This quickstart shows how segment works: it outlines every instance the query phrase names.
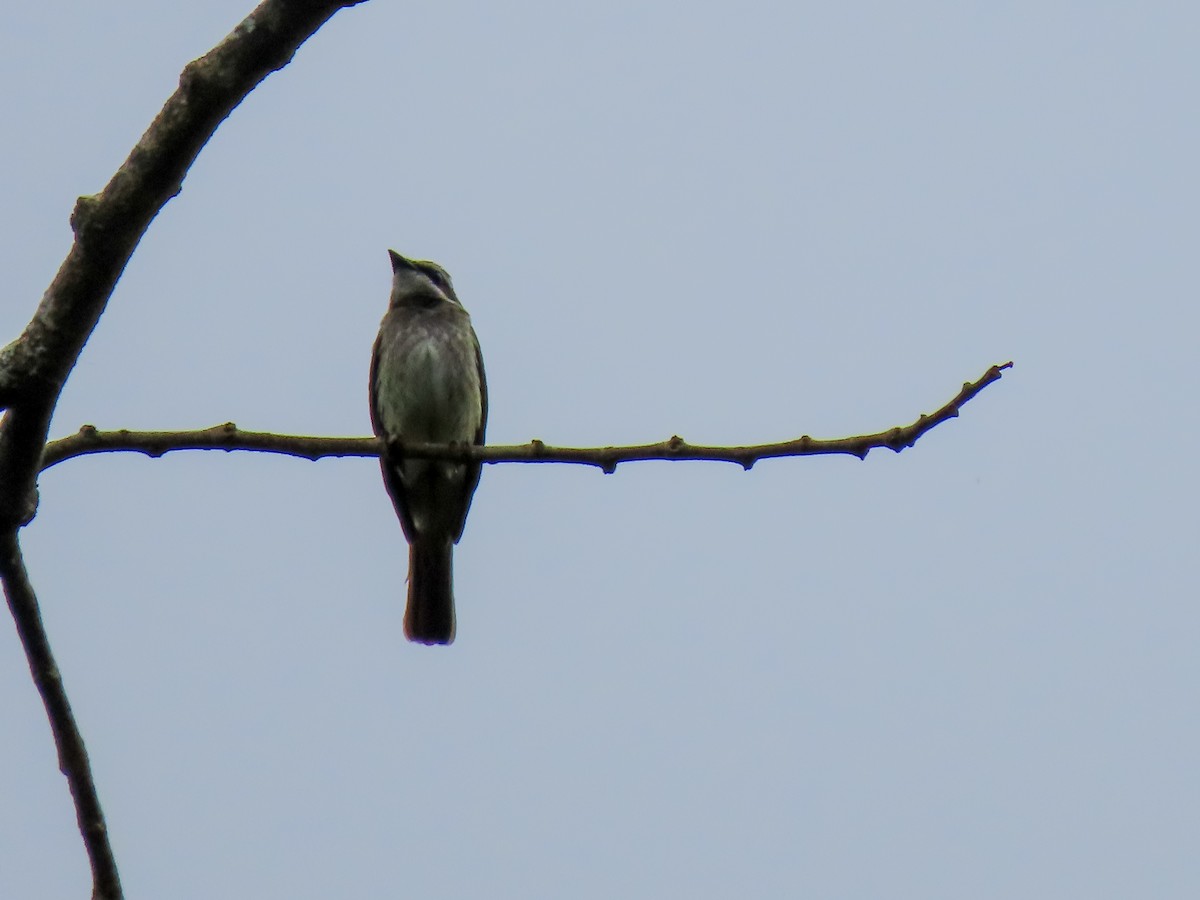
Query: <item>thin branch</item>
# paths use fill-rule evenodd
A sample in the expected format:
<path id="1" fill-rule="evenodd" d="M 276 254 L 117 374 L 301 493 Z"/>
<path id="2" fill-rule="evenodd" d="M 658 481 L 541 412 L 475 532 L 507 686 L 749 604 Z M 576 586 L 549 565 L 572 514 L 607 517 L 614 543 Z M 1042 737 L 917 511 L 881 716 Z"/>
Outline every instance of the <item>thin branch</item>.
<path id="1" fill-rule="evenodd" d="M 84 741 L 76 725 L 60 674 L 44 629 L 36 596 L 25 569 L 16 530 L 0 531 L 0 576 L 21 643 L 25 650 L 31 673 L 46 710 L 58 752 L 60 770 L 66 776 L 76 809 L 78 826 L 83 837 L 92 871 L 94 898 L 118 898 L 122 895 L 117 867 L 107 835 L 107 828 L 92 775 Z"/>
<path id="2" fill-rule="evenodd" d="M 160 457 L 167 453 L 186 450 L 256 451 L 299 457 L 313 461 L 328 457 L 378 457 L 383 443 L 374 437 L 344 438 L 291 435 L 240 430 L 232 421 L 204 429 L 181 431 L 101 431 L 90 425 L 84 425 L 74 434 L 47 444 L 42 461 L 43 471 L 68 459 L 99 453 L 127 451 L 141 453 L 151 457 Z M 443 445 L 427 445 L 437 450 L 446 450 L 451 454 L 458 452 Z"/>
<path id="3" fill-rule="evenodd" d="M 870 450 L 884 448 L 898 452 L 914 445 L 919 438 L 941 423 L 958 416 L 960 408 L 1012 366 L 1011 362 L 991 367 L 978 381 L 964 384 L 958 394 L 932 414 L 922 415 L 910 425 L 867 435 L 825 440 L 805 436 L 783 442 L 735 447 L 693 445 L 676 436 L 662 442 L 635 446 L 592 448 L 553 447 L 537 439 L 525 445 L 483 447 L 433 444 L 396 444 L 395 451 L 411 457 L 482 461 L 486 463 L 564 463 L 594 465 L 611 474 L 619 463 L 646 460 L 696 460 L 732 462 L 749 469 L 760 459 L 794 456 L 849 454 L 864 460 Z M 88 425 L 75 434 L 48 444 L 43 457 L 43 469 L 72 458 L 97 453 L 124 451 L 137 452 L 154 457 L 181 450 L 213 449 L 278 453 L 313 460 L 329 457 L 378 457 L 383 442 L 373 438 L 335 438 L 240 431 L 232 422 L 202 430 L 175 432 L 116 431 L 104 432 Z"/>
<path id="4" fill-rule="evenodd" d="M 36 484 L 52 414 L 63 386 L 100 317 L 125 266 L 156 214 L 179 192 L 191 164 L 223 120 L 263 79 L 289 62 L 298 47 L 339 10 L 365 0 L 265 0 L 214 49 L 183 69 L 179 86 L 104 189 L 98 195 L 79 197 L 70 220 L 76 240 L 21 336 L 0 351 L 0 409 L 6 410 L 0 432 L 0 577 L 30 666 L 45 703 L 63 770 L 67 776 L 93 873 L 93 898 L 112 900 L 121 896 L 120 882 L 84 747 L 67 702 L 20 551 L 17 531 L 36 514 Z"/>

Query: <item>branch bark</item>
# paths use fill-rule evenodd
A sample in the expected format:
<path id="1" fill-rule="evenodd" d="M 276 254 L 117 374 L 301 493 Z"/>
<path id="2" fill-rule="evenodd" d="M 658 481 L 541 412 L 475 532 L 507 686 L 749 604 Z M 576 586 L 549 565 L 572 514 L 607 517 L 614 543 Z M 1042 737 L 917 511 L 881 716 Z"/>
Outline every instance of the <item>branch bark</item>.
<path id="1" fill-rule="evenodd" d="M 36 484 L 51 417 L 65 383 L 136 246 L 161 208 L 180 191 L 188 168 L 223 120 L 268 74 L 287 65 L 298 47 L 339 10 L 366 0 L 265 0 L 213 50 L 184 68 L 178 87 L 105 188 L 98 195 L 79 197 L 70 220 L 76 240 L 22 335 L 0 351 L 0 409 L 6 410 L 0 429 L 0 575 L 35 682 L 42 696 L 59 752 L 60 765 L 68 780 L 92 869 L 94 898 L 120 898 L 119 877 L 83 742 L 73 719 L 20 551 L 17 533 L 37 512 Z"/>
<path id="2" fill-rule="evenodd" d="M 692 445 L 676 435 L 659 443 L 620 447 L 584 448 L 553 447 L 537 439 L 525 445 L 476 447 L 433 444 L 396 444 L 396 452 L 413 457 L 481 461 L 485 463 L 566 463 L 594 465 L 611 474 L 619 463 L 646 460 L 699 460 L 732 462 L 749 469 L 760 459 L 793 456 L 849 454 L 864 460 L 870 450 L 885 448 L 898 452 L 912 445 L 932 428 L 958 415 L 961 407 L 1013 365 L 1009 362 L 989 368 L 978 381 L 965 383 L 957 395 L 933 413 L 921 416 L 911 424 L 868 435 L 826 440 L 805 436 L 782 442 L 734 447 Z M 106 452 L 138 452 L 154 457 L 182 450 L 212 449 L 267 452 L 315 460 L 327 457 L 378 457 L 383 443 L 376 438 L 338 438 L 241 431 L 232 422 L 201 430 L 173 432 L 129 431 L 101 431 L 85 425 L 75 434 L 48 444 L 42 459 L 43 470 L 75 457 Z"/>

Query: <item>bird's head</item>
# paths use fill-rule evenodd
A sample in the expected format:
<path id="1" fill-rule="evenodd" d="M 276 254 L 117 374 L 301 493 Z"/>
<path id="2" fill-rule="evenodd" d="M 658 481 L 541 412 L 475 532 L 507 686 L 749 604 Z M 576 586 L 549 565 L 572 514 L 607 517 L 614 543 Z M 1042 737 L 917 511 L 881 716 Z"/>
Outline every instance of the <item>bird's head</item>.
<path id="1" fill-rule="evenodd" d="M 392 307 L 400 306 L 433 307 L 443 302 L 449 302 L 461 306 L 455 293 L 451 279 L 447 271 L 434 262 L 423 260 L 411 260 L 393 251 L 389 250 L 393 272 L 393 282 L 390 303 Z"/>

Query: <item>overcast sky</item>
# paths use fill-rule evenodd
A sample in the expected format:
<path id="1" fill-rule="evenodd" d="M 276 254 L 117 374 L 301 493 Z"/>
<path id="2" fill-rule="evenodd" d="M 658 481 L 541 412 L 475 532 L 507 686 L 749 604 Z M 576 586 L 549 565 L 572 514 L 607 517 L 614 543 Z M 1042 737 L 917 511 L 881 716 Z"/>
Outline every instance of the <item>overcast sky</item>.
<path id="1" fill-rule="evenodd" d="M 402 639 L 407 549 L 373 459 L 306 461 L 253 454 L 100 455 L 68 462 L 43 475 L 39 515 L 22 536 L 47 627 L 89 750 L 128 897 L 727 898 L 1191 898 L 1200 894 L 1200 685 L 1195 450 L 1200 438 L 1196 398 L 1200 12 L 1186 3 L 374 3 L 339 14 L 226 120 L 138 248 L 67 386 L 51 429 L 241 427 L 322 435 L 367 435 L 367 367 L 391 279 L 386 249 L 443 263 L 472 315 L 488 366 L 491 443 L 752 442 L 879 431 L 931 411 L 996 362 L 1016 367 L 908 452 L 761 462 L 751 472 L 712 463 L 635 463 L 607 476 L 586 467 L 501 465 L 486 468 L 456 560 L 458 639 L 448 650 Z M 250 0 L 47 2 L 14 4 L 0 33 L 2 340 L 18 335 L 69 248 L 74 198 L 100 190 L 176 85 L 181 67 L 216 44 L 250 9 Z M 0 632 L 0 897 L 87 897 L 91 879 L 41 704 L 11 624 Z"/>

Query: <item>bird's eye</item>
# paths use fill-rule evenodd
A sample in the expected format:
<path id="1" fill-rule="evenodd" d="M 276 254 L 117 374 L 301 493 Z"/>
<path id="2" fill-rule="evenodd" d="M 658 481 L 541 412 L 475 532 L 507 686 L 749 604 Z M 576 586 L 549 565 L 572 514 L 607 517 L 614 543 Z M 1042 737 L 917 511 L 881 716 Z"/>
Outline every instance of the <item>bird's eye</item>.
<path id="1" fill-rule="evenodd" d="M 448 273 L 438 265 L 423 261 L 417 264 L 422 272 L 441 290 L 448 294 L 452 294 L 452 290 Z"/>

